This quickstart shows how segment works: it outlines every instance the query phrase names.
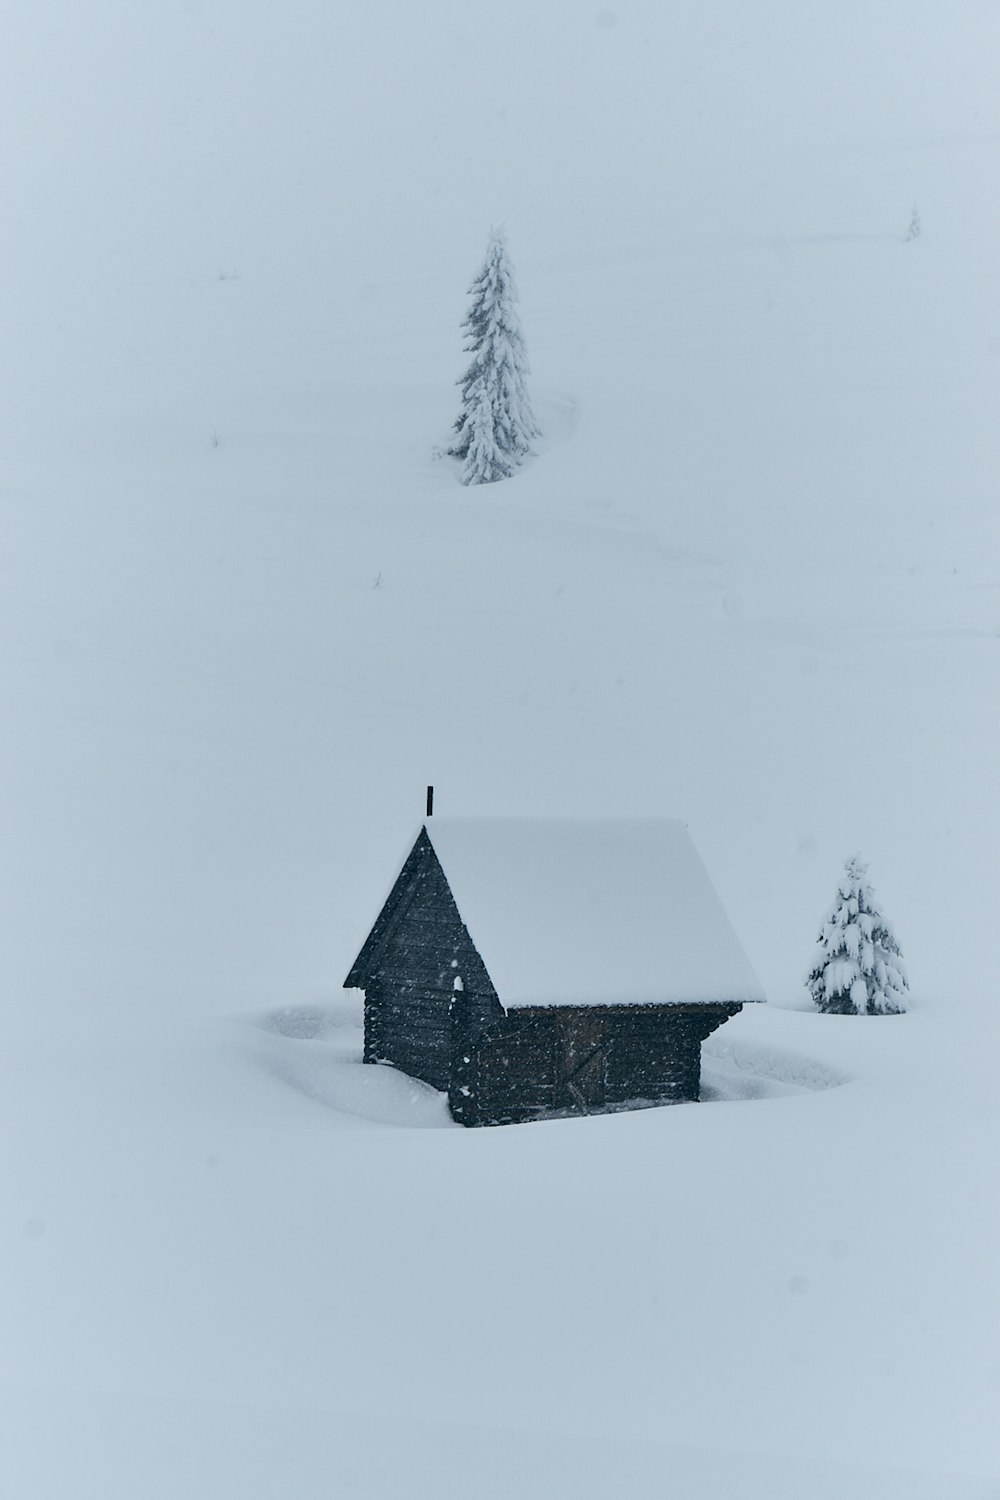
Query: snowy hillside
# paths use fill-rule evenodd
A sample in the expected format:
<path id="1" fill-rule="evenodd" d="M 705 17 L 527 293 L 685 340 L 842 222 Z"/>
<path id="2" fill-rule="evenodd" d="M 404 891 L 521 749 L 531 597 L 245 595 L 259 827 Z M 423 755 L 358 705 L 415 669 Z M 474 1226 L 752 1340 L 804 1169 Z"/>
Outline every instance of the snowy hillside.
<path id="1" fill-rule="evenodd" d="M 512 4 L 347 7 L 224 0 L 126 8 L 107 0 L 44 0 L 9 21 L 0 73 L 0 155 L 5 171 L 0 712 L 3 716 L 3 1024 L 0 1040 L 2 1490 L 27 1500 L 383 1500 L 472 1489 L 479 1497 L 645 1495 L 782 1500 L 985 1500 L 1000 1493 L 1000 1219 L 996 1207 L 1000 677 L 1000 194 L 1000 12 L 985 0 L 932 4 Z M 387 1070 L 360 1069 L 359 1007 L 339 987 L 411 840 L 431 781 L 443 814 L 683 818 L 769 997 L 707 1043 L 704 1104 L 471 1133 L 451 1126 L 438 1095 Z M 465 290 L 500 222 L 517 268 L 539 455 L 508 482 L 466 489 L 454 460 L 432 458 L 456 416 Z M 901 1018 L 815 1015 L 801 985 L 845 856 L 860 850 L 908 961 L 914 1006 Z"/>

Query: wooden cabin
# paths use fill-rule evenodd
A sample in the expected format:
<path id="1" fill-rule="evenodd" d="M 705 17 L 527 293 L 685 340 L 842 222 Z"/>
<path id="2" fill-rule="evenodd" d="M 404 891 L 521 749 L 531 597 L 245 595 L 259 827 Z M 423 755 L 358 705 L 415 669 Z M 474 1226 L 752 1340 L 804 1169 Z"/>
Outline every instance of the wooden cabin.
<path id="1" fill-rule="evenodd" d="M 365 993 L 364 1061 L 388 1063 L 448 1094 L 452 1116 L 465 1126 L 503 1124 L 555 1116 L 629 1109 L 699 1098 L 702 1041 L 746 1003 L 764 1000 L 763 993 L 686 829 L 679 821 L 577 821 L 427 817 L 344 985 Z"/>

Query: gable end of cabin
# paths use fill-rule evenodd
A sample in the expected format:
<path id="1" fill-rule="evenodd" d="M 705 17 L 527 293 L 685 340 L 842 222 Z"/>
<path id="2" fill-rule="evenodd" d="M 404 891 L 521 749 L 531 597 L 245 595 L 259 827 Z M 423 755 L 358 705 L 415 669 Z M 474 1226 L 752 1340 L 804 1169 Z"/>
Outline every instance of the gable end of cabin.
<path id="1" fill-rule="evenodd" d="M 453 1021 L 452 1010 L 457 993 L 475 995 L 500 1013 L 492 984 L 459 913 L 445 875 L 425 830 L 421 831 L 345 984 L 365 992 L 364 1061 L 389 1063 L 441 1090 L 448 1090 L 452 1074 Z"/>

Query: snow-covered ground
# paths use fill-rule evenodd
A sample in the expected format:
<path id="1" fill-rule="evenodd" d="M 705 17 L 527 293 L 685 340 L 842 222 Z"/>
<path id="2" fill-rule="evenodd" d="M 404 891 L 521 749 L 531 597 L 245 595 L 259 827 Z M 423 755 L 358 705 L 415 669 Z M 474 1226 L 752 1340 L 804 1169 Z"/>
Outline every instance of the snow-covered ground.
<path id="1" fill-rule="evenodd" d="M 509 4 L 345 7 L 241 0 L 126 8 L 109 0 L 45 0 L 12 18 L 0 62 L 0 154 L 7 186 L 2 268 L 3 1025 L 0 1031 L 0 1342 L 3 1492 L 30 1500 L 383 1500 L 469 1489 L 483 1497 L 681 1494 L 694 1500 L 986 1499 L 1000 1494 L 1000 1216 L 997 1204 L 1000 651 L 1000 194 L 1000 12 L 985 0 L 904 4 Z M 443 814 L 683 817 L 768 994 L 707 1043 L 702 1105 L 471 1133 L 451 1126 L 438 1095 L 387 1070 L 361 1069 L 358 1005 L 338 989 L 412 838 L 431 781 Z M 431 459 L 456 411 L 464 291 L 497 221 L 507 223 L 544 438 L 537 460 L 506 484 L 464 490 L 450 461 Z M 864 1019 L 813 1014 L 800 984 L 845 856 L 858 849 L 901 941 L 915 991 L 909 1015 Z"/>

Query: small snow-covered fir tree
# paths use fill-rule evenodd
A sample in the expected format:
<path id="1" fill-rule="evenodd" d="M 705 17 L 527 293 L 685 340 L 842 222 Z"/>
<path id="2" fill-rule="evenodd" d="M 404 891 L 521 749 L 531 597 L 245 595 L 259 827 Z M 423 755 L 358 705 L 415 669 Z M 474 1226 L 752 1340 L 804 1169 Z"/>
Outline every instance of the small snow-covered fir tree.
<path id="1" fill-rule="evenodd" d="M 805 980 L 813 1001 L 821 1011 L 839 1014 L 889 1014 L 905 1011 L 908 983 L 899 945 L 875 899 L 873 889 L 866 879 L 867 867 L 858 855 L 847 859 L 836 899 L 818 936 L 820 953 Z"/>
<path id="2" fill-rule="evenodd" d="M 495 229 L 490 236 L 484 266 L 469 288 L 471 303 L 463 325 L 466 335 L 466 350 L 474 356 L 459 384 L 462 392 L 461 412 L 454 424 L 455 438 L 447 452 L 464 461 L 462 480 L 467 485 L 493 482 L 509 477 L 532 452 L 532 439 L 540 435 L 525 385 L 528 365 L 517 309 L 517 291 L 503 233 Z"/>

